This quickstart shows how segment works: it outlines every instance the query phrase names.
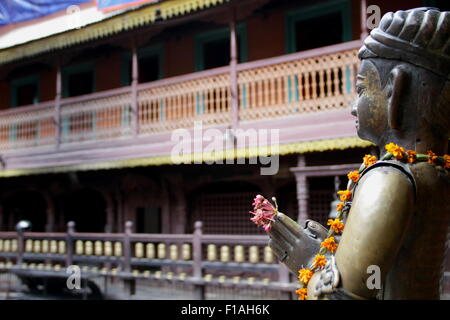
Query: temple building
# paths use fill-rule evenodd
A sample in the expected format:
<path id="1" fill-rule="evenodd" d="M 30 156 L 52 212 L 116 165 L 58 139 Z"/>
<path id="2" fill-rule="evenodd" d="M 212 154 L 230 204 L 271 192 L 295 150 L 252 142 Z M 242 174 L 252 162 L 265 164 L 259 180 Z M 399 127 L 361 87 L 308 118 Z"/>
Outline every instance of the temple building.
<path id="1" fill-rule="evenodd" d="M 33 232 L 65 232 L 68 221 L 74 221 L 78 232 L 124 232 L 125 221 L 132 221 L 135 233 L 193 233 L 194 221 L 202 221 L 205 234 L 264 234 L 249 221 L 252 200 L 256 194 L 277 198 L 280 210 L 299 221 L 310 218 L 323 223 L 332 215 L 336 191 L 347 184 L 347 172 L 358 167 L 364 154 L 378 154 L 374 145 L 357 137 L 350 106 L 355 96 L 354 82 L 359 63 L 357 52 L 368 32 L 366 7 L 376 5 L 384 12 L 423 6 L 436 6 L 443 10 L 450 9 L 447 1 L 271 0 L 159 0 L 139 2 L 131 6 L 98 7 L 102 1 L 74 1 L 74 5 L 39 17 L 0 25 L 0 231 L 12 231 L 17 222 L 24 219 L 31 221 Z M 208 131 L 220 134 L 219 149 L 209 150 L 211 139 L 204 138 Z M 275 174 L 262 174 L 262 168 L 276 165 Z M 174 150 L 186 151 L 180 161 L 174 161 Z M 180 147 L 180 137 L 193 137 Z M 243 143 L 256 138 L 257 144 Z M 271 163 L 262 162 L 268 154 Z M 445 284 L 450 292 L 450 280 Z"/>

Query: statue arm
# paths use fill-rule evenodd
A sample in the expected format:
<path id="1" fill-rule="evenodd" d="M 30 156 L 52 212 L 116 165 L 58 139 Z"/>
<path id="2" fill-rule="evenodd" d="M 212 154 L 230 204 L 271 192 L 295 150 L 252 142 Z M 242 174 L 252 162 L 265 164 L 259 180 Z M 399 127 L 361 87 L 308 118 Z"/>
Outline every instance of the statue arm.
<path id="1" fill-rule="evenodd" d="M 347 297 L 374 298 L 379 291 L 375 289 L 368 289 L 367 280 L 374 272 L 368 272 L 368 266 L 379 266 L 382 284 L 400 249 L 413 213 L 414 197 L 414 185 L 406 173 L 393 166 L 380 166 L 368 171 L 362 176 L 355 191 L 352 205 L 339 246 L 336 252 L 335 259 L 340 280 L 337 290 L 338 294 L 347 293 Z M 317 273 L 309 283 L 308 292 L 312 292 L 320 286 L 320 278 L 330 278 Z M 331 294 L 328 298 L 333 298 Z"/>

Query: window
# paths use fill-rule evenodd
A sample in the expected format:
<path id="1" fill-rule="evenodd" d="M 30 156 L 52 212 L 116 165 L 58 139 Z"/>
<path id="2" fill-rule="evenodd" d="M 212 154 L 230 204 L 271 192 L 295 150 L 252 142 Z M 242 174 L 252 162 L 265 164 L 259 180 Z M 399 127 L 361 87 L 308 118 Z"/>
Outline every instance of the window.
<path id="1" fill-rule="evenodd" d="M 198 35 L 195 40 L 195 60 L 196 71 L 197 71 L 224 66 L 229 64 L 230 60 L 230 32 L 229 28 L 223 28 L 223 29 L 206 32 Z M 239 24 L 237 27 L 238 59 L 239 62 L 243 62 L 247 61 L 247 45 L 246 24 Z"/>
<path id="2" fill-rule="evenodd" d="M 148 47 L 139 49 L 138 54 L 138 64 L 139 68 L 138 71 L 139 77 L 138 82 L 141 83 L 154 81 L 163 78 L 163 53 L 162 46 L 157 45 L 157 46 Z M 131 84 L 132 74 L 132 54 L 127 52 L 124 56 L 122 65 L 122 69 L 121 82 L 122 86 L 127 86 Z"/>
<path id="3" fill-rule="evenodd" d="M 39 102 L 39 79 L 37 75 L 29 76 L 13 80 L 12 79 L 11 86 L 11 106 L 14 107 L 27 105 L 34 104 Z"/>
<path id="4" fill-rule="evenodd" d="M 95 72 L 94 63 L 90 62 L 65 67 L 62 71 L 63 93 L 63 97 L 70 97 L 82 95 L 91 93 L 95 92 Z"/>
<path id="5" fill-rule="evenodd" d="M 288 12 L 286 16 L 286 51 L 289 53 L 311 49 L 330 45 L 352 40 L 351 23 L 351 7 L 348 0 L 337 0 Z M 329 27 L 332 24 L 333 28 Z"/>

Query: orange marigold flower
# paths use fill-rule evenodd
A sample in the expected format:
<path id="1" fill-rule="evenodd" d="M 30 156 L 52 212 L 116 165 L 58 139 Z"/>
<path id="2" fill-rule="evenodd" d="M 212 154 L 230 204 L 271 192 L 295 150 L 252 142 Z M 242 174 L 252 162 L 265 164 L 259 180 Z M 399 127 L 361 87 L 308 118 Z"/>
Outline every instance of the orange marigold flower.
<path id="1" fill-rule="evenodd" d="M 427 150 L 428 158 L 428 163 L 433 164 L 435 164 L 437 159 L 438 158 L 436 154 L 430 150 L 428 152 Z"/>
<path id="2" fill-rule="evenodd" d="M 359 172 L 357 171 L 352 171 L 347 175 L 349 180 L 351 180 L 355 183 L 359 180 L 360 176 Z"/>
<path id="3" fill-rule="evenodd" d="M 446 169 L 450 169 L 450 155 L 447 155 L 447 154 L 443 156 L 444 158 L 444 168 Z"/>
<path id="4" fill-rule="evenodd" d="M 411 150 L 408 150 L 406 151 L 408 155 L 408 163 L 415 163 L 416 161 L 416 157 L 417 153 L 415 151 Z"/>
<path id="5" fill-rule="evenodd" d="M 369 155 L 365 155 L 363 159 L 363 162 L 366 168 L 376 163 L 377 161 L 377 157 L 375 156 Z"/>
<path id="6" fill-rule="evenodd" d="M 337 211 L 340 211 L 338 212 L 342 211 L 343 207 L 344 207 L 344 203 L 342 202 L 341 202 L 336 205 L 337 209 Z"/>
<path id="7" fill-rule="evenodd" d="M 298 277 L 299 281 L 303 282 L 304 284 L 308 284 L 309 280 L 310 280 L 314 273 L 312 270 L 305 268 L 299 270 L 299 275 Z"/>
<path id="8" fill-rule="evenodd" d="M 327 238 L 322 242 L 320 246 L 324 248 L 325 248 L 332 253 L 334 253 L 336 250 L 338 245 L 335 241 L 334 237 L 331 237 Z"/>
<path id="9" fill-rule="evenodd" d="M 353 193 L 349 190 L 345 190 L 341 191 L 343 190 L 339 191 L 338 190 L 337 194 L 340 195 L 340 200 L 343 201 L 347 201 L 351 200 L 352 194 Z"/>
<path id="10" fill-rule="evenodd" d="M 331 229 L 332 229 L 337 233 L 341 233 L 343 231 L 344 227 L 344 223 L 341 222 L 339 218 L 335 218 L 337 219 L 328 219 L 327 225 L 329 225 Z"/>
<path id="11" fill-rule="evenodd" d="M 322 268 L 326 265 L 327 261 L 324 255 L 317 254 L 315 257 L 313 264 L 313 267 L 316 268 Z"/>
<path id="12" fill-rule="evenodd" d="M 399 160 L 403 159 L 404 148 L 401 147 L 393 143 L 390 143 L 386 145 L 385 148 L 387 151 L 388 152 L 392 153 L 395 158 Z"/>
<path id="13" fill-rule="evenodd" d="M 299 295 L 298 300 L 306 300 L 307 298 L 307 288 L 303 288 L 296 290 L 296 293 Z"/>

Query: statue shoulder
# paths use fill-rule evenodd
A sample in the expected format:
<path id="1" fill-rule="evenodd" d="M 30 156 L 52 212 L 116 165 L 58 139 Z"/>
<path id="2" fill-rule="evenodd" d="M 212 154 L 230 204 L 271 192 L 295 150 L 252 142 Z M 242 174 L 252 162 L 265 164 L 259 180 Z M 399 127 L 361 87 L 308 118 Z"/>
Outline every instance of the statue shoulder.
<path id="1" fill-rule="evenodd" d="M 396 192 L 398 187 L 405 184 L 411 186 L 411 188 L 405 188 L 412 191 L 414 199 L 416 198 L 417 188 L 416 180 L 409 165 L 395 160 L 388 160 L 386 161 L 379 161 L 363 171 L 359 180 L 355 187 L 355 191 L 361 188 L 361 184 L 372 184 L 375 188 L 391 190 L 389 192 Z"/>

